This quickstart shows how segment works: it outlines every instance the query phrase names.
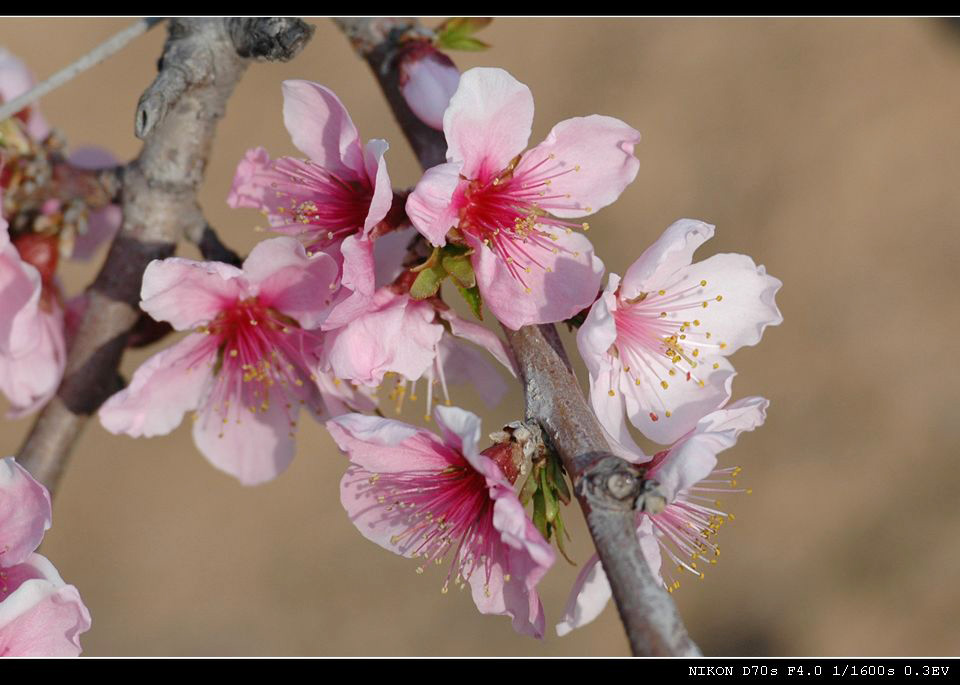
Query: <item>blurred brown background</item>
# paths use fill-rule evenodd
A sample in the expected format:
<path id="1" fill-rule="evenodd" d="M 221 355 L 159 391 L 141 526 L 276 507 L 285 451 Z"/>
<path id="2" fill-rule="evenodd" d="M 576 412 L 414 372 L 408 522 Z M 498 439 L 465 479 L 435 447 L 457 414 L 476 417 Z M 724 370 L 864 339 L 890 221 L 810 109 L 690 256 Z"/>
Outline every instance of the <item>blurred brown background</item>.
<path id="1" fill-rule="evenodd" d="M 537 108 L 533 144 L 560 119 L 597 112 L 622 118 L 643 132 L 640 175 L 619 202 L 592 219 L 590 237 L 610 270 L 621 273 L 669 223 L 684 216 L 717 224 L 717 237 L 701 249 L 700 258 L 722 251 L 747 252 L 786 283 L 778 299 L 786 323 L 767 331 L 760 346 L 736 354 L 736 395 L 762 394 L 772 400 L 767 425 L 721 458 L 741 465 L 754 495 L 725 498 L 738 520 L 722 530 L 723 557 L 702 582 L 687 581 L 675 597 L 695 640 L 711 655 L 956 655 L 960 649 L 960 563 L 957 496 L 960 386 L 952 359 L 957 352 L 960 239 L 960 32 L 940 20 L 498 19 L 480 36 L 495 46 L 486 53 L 453 55 L 459 66 L 502 66 L 533 88 Z M 168 437 L 137 441 L 110 435 L 91 421 L 66 474 L 43 551 L 81 592 L 93 615 L 93 629 L 82 638 L 88 655 L 615 655 L 628 653 L 615 610 L 562 640 L 551 631 L 542 643 L 514 635 L 506 618 L 479 616 L 467 594 L 441 596 L 442 573 L 415 575 L 414 565 L 360 538 L 339 506 L 338 482 L 346 462 L 318 425 L 303 425 L 293 468 L 269 485 L 247 490 L 208 465 L 193 447 L 186 425 Z M 318 18 L 316 35 L 304 53 L 289 65 L 253 65 L 241 83 L 222 122 L 201 199 L 211 221 L 233 245 L 247 251 L 259 238 L 256 213 L 228 210 L 225 200 L 235 165 L 249 146 L 264 145 L 275 155 L 294 152 L 282 124 L 280 81 L 292 77 L 314 79 L 337 91 L 365 137 L 388 138 L 390 174 L 398 187 L 416 183 L 418 168 L 368 72 L 330 22 Z M 164 35 L 161 28 L 42 100 L 43 111 L 73 144 L 103 144 L 125 159 L 137 152 L 132 116 L 138 96 L 152 78 Z M 0 19 L 0 41 L 44 78 L 127 24 L 126 19 Z M 576 570 L 560 561 L 541 586 L 549 625 L 559 618 Z M 13 454 L 28 429 L 29 420 L 0 423 L 0 454 Z M 483 416 L 490 429 L 521 414 L 519 392 Z M 576 559 L 585 561 L 591 548 L 577 508 L 570 508 Z M 90 280 L 92 267 L 70 265 L 64 277 L 74 293 Z M 458 389 L 454 403 L 478 409 L 467 388 Z M 123 369 L 129 374 L 147 354 L 129 354 Z"/>

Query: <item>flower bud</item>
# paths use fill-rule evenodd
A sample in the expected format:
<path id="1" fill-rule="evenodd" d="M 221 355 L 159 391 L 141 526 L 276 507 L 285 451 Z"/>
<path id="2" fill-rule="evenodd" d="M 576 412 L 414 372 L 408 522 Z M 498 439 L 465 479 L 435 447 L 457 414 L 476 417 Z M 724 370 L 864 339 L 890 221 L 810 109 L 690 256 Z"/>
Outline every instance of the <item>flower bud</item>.
<path id="1" fill-rule="evenodd" d="M 399 83 L 401 92 L 409 107 L 418 118 L 434 129 L 442 130 L 444 113 L 452 96 L 458 87 L 460 74 L 452 60 L 446 55 L 438 50 L 429 41 L 417 41 L 412 47 L 408 48 L 400 58 L 399 69 Z"/>

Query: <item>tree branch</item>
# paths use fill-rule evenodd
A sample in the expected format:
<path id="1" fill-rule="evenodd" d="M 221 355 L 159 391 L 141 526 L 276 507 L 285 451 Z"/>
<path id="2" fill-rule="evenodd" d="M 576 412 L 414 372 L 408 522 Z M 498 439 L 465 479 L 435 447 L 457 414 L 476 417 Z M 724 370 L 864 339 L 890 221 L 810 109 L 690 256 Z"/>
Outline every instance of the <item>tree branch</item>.
<path id="1" fill-rule="evenodd" d="M 700 652 L 689 636 L 672 601 L 652 574 L 642 554 L 636 533 L 635 520 L 638 512 L 658 503 L 653 482 L 643 480 L 643 470 L 613 455 L 595 415 L 584 398 L 554 325 L 504 329 L 517 361 L 524 386 L 527 418 L 538 422 L 569 473 L 607 577 L 634 656 L 700 656 Z M 400 93 L 393 58 L 403 38 L 424 35 L 424 31 L 414 19 L 387 18 L 344 18 L 334 19 L 372 69 L 398 121 L 425 169 L 445 161 L 446 144 L 442 133 L 426 126 L 410 111 Z"/>
<path id="2" fill-rule="evenodd" d="M 44 408 L 20 450 L 18 460 L 53 493 L 75 441 L 88 417 L 119 387 L 117 369 L 130 332 L 139 318 L 139 295 L 143 271 L 151 260 L 171 256 L 186 227 L 197 223 L 198 210 L 195 198 L 204 173 L 217 123 L 234 88 L 252 58 L 288 59 L 294 56 L 314 30 L 298 19 L 212 19 L 170 19 L 167 39 L 155 81 L 141 98 L 136 117 L 136 132 L 145 140 L 139 156 L 123 168 L 123 224 L 97 277 L 88 290 L 88 307 L 68 354 L 65 374 L 55 398 Z"/>

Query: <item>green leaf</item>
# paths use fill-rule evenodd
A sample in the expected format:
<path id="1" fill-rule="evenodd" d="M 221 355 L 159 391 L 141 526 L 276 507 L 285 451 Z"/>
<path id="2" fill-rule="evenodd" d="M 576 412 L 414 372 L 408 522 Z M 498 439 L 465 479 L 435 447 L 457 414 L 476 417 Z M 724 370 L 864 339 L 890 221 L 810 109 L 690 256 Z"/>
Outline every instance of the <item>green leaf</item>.
<path id="1" fill-rule="evenodd" d="M 477 319 L 482 320 L 482 297 L 477 286 L 470 288 L 465 288 L 458 283 L 456 283 L 458 290 L 470 307 Z"/>
<path id="2" fill-rule="evenodd" d="M 441 263 L 444 269 L 453 277 L 457 284 L 466 288 L 473 288 L 476 284 L 476 276 L 469 256 L 465 254 L 444 254 L 441 259 Z"/>
<path id="3" fill-rule="evenodd" d="M 539 481 L 535 474 L 530 474 L 526 479 L 520 491 L 519 497 L 521 504 L 525 507 L 529 502 L 537 490 L 539 485 Z"/>
<path id="4" fill-rule="evenodd" d="M 562 466 L 559 461 L 554 455 L 549 458 L 550 478 L 550 482 L 557 496 L 564 505 L 569 505 L 571 499 L 571 495 L 567 485 Z"/>
<path id="5" fill-rule="evenodd" d="M 459 35 L 459 36 L 445 37 L 438 39 L 438 45 L 443 48 L 450 50 L 471 51 L 480 51 L 485 50 L 491 47 L 489 44 L 472 37 Z"/>
<path id="6" fill-rule="evenodd" d="M 566 561 L 572 565 L 577 566 L 576 562 L 568 555 L 564 547 L 564 537 L 569 538 L 569 534 L 564 525 L 561 516 L 558 514 L 556 521 L 554 522 L 554 526 L 556 533 L 555 539 L 557 547 Z"/>
<path id="7" fill-rule="evenodd" d="M 420 300 L 428 298 L 436 295 L 444 278 L 448 274 L 441 264 L 435 264 L 420 271 L 410 288 L 410 295 L 415 299 Z"/>
<path id="8" fill-rule="evenodd" d="M 540 480 L 541 489 L 544 493 L 545 513 L 546 520 L 551 523 L 555 521 L 559 511 L 559 505 L 553 490 L 548 483 L 547 469 L 542 469 Z"/>
<path id="9" fill-rule="evenodd" d="M 533 498 L 534 505 L 532 521 L 537 529 L 545 539 L 549 540 L 550 533 L 545 514 L 546 507 L 542 489 L 538 489 Z"/>

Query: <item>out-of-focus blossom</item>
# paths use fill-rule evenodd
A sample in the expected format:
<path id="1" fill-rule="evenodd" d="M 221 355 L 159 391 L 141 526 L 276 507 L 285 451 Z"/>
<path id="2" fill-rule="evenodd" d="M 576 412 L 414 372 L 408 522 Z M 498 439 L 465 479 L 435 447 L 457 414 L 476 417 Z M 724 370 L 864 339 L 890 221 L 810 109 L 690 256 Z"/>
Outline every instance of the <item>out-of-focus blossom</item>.
<path id="1" fill-rule="evenodd" d="M 194 332 L 147 360 L 135 373 L 128 388 L 111 397 L 99 411 L 101 423 L 112 432 L 138 437 L 166 434 L 180 423 L 185 412 L 196 411 L 193 437 L 200 451 L 216 466 L 249 485 L 270 481 L 287 467 L 295 454 L 294 436 L 301 405 L 321 418 L 355 399 L 352 389 L 340 387 L 315 373 L 316 361 L 311 352 L 320 344 L 317 329 L 330 309 L 338 266 L 325 254 L 308 257 L 302 245 L 293 238 L 281 237 L 261 242 L 255 247 L 240 269 L 220 262 L 200 262 L 180 258 L 152 261 L 143 277 L 141 308 L 157 320 L 169 322 L 175 330 Z"/>
<path id="2" fill-rule="evenodd" d="M 59 289 L 52 280 L 52 271 L 49 267 L 51 259 L 55 265 L 56 249 L 28 240 L 24 241 L 24 251 L 45 269 L 43 273 L 35 266 L 24 259 L 8 235 L 7 222 L 0 217 L 0 390 L 8 399 L 12 406 L 9 415 L 13 417 L 24 415 L 42 406 L 55 392 L 63 373 L 66 357 L 63 327 L 63 309 L 58 301 Z M 26 240 L 35 237 L 28 234 Z M 45 282 L 44 275 L 51 279 Z"/>
<path id="3" fill-rule="evenodd" d="M 666 500 L 665 508 L 654 514 L 645 512 L 637 515 L 637 531 L 642 552 L 653 573 L 671 593 L 679 586 L 679 580 L 664 581 L 661 569 L 662 557 L 666 555 L 668 567 L 703 578 L 702 566 L 716 562 L 719 551 L 714 537 L 725 520 L 732 520 L 733 516 L 718 509 L 717 493 L 744 492 L 736 489 L 740 467 L 717 468 L 717 453 L 734 446 L 741 432 L 753 430 L 763 424 L 768 401 L 759 397 L 750 397 L 703 417 L 691 432 L 683 437 L 667 450 L 658 453 L 648 462 L 646 477 L 657 481 Z M 598 558 L 595 554 L 584 566 L 574 584 L 564 618 L 556 627 L 561 636 L 593 620 L 601 613 L 611 596 L 610 585 Z"/>
<path id="4" fill-rule="evenodd" d="M 726 358 L 742 346 L 757 344 L 765 327 L 783 322 L 774 297 L 782 284 L 744 254 L 719 254 L 692 264 L 694 250 L 713 235 L 713 225 L 686 219 L 675 222 L 627 271 L 622 280 L 612 273 L 605 291 L 591 309 L 577 335 L 578 347 L 590 373 L 590 396 L 594 410 L 607 432 L 628 450 L 636 450 L 623 415 L 649 439 L 668 445 L 693 429 L 701 417 L 728 402 L 735 371 Z"/>
<path id="5" fill-rule="evenodd" d="M 343 415 L 326 424 L 341 449 L 348 453 L 351 463 L 341 483 L 341 500 L 355 526 L 366 538 L 399 555 L 421 559 L 418 572 L 449 557 L 452 562 L 443 585 L 444 593 L 452 583 L 462 588 L 469 585 L 480 613 L 510 615 L 517 632 L 542 637 L 545 616 L 535 587 L 556 559 L 553 551 L 526 515 L 512 485 L 495 462 L 477 449 L 482 430 L 478 416 L 454 407 L 437 407 L 434 414 L 442 436 L 397 421 L 356 414 Z"/>
<path id="6" fill-rule="evenodd" d="M 75 587 L 64 582 L 54 567 L 45 557 L 34 553 L 51 523 L 51 507 L 49 495 L 45 488 L 11 458 L 0 459 L 0 656 L 77 656 L 81 651 L 79 635 L 90 628 L 90 616 Z"/>
<path id="7" fill-rule="evenodd" d="M 0 104 L 11 101 L 33 88 L 35 84 L 33 75 L 24 62 L 4 48 L 0 46 Z M 29 105 L 15 115 L 19 119 L 26 125 L 27 131 L 31 138 L 38 142 L 42 142 L 50 134 L 50 128 L 43 116 L 36 105 Z"/>
<path id="8" fill-rule="evenodd" d="M 230 206 L 260 209 L 269 219 L 270 230 L 298 237 L 313 252 L 324 251 L 341 264 L 337 305 L 324 326 L 331 328 L 342 325 L 364 310 L 374 292 L 374 229 L 387 218 L 395 199 L 384 159 L 388 145 L 384 140 L 372 139 L 362 146 L 359 134 L 346 109 L 334 93 L 321 85 L 304 80 L 290 80 L 283 83 L 283 118 L 295 146 L 309 158 L 305 161 L 285 156 L 272 161 L 264 148 L 251 149 L 239 164 L 228 200 Z"/>
<path id="9" fill-rule="evenodd" d="M 439 130 L 443 130 L 443 117 L 452 96 L 459 85 L 460 73 L 453 61 L 444 53 L 440 51 L 429 41 L 412 41 L 399 58 L 398 74 L 400 91 L 410 109 L 419 119 L 432 128 Z"/>
<path id="10" fill-rule="evenodd" d="M 465 72 L 443 118 L 448 162 L 427 171 L 405 204 L 409 219 L 430 242 L 438 247 L 450 240 L 473 248 L 471 259 L 481 295 L 498 320 L 513 330 L 527 324 L 554 322 L 569 318 L 595 301 L 604 268 L 586 237 L 574 231 L 588 225 L 569 220 L 586 216 L 615 201 L 637 174 L 639 164 L 632 152 L 641 135 L 622 121 L 598 114 L 559 122 L 541 144 L 525 152 L 532 126 L 534 107 L 530 90 L 502 69 L 478 68 Z"/>

